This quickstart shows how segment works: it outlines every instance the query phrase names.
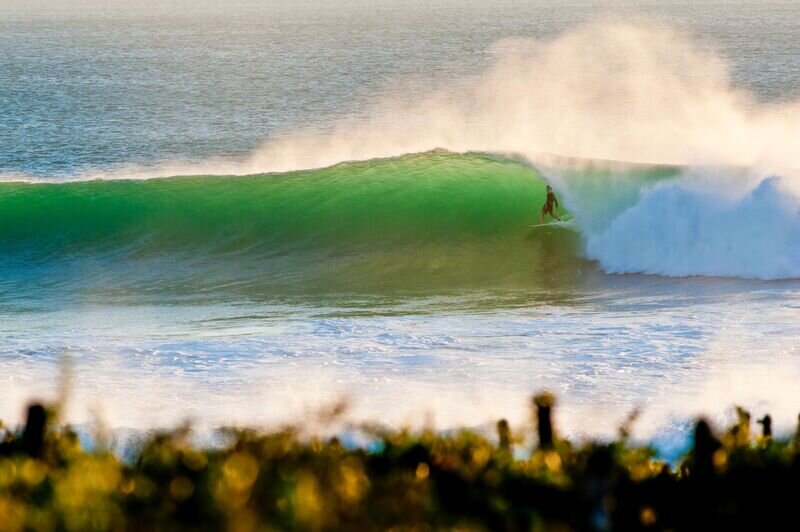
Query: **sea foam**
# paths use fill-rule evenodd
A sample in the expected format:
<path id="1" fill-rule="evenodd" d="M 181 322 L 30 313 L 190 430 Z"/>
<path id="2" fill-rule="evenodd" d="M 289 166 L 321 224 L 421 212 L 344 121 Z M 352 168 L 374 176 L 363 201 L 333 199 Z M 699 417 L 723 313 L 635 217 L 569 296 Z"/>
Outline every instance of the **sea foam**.
<path id="1" fill-rule="evenodd" d="M 764 179 L 740 196 L 724 189 L 724 183 L 716 183 L 714 188 L 706 181 L 699 186 L 690 181 L 660 183 L 643 193 L 639 201 L 623 212 L 608 226 L 595 231 L 589 223 L 585 229 L 586 253 L 610 273 L 631 273 L 635 272 L 673 276 L 731 276 L 759 279 L 783 279 L 800 277 L 800 201 L 784 184 L 782 177 L 773 176 Z"/>

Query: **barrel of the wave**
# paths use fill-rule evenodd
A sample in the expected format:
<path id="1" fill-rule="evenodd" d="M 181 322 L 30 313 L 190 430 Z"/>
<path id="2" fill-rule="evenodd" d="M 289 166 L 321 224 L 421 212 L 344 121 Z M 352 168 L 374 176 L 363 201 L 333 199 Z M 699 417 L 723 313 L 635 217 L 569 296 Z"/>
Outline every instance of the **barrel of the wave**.
<path id="1" fill-rule="evenodd" d="M 0 245 L 7 256 L 46 266 L 70 263 L 70 267 L 54 268 L 58 275 L 80 277 L 86 285 L 88 268 L 101 278 L 116 270 L 115 281 L 127 285 L 143 284 L 145 278 L 167 289 L 186 280 L 216 287 L 231 283 L 247 286 L 262 284 L 289 290 L 347 287 L 411 286 L 440 283 L 445 286 L 529 281 L 544 256 L 555 257 L 564 246 L 546 243 L 552 236 L 531 239 L 526 230 L 537 219 L 546 184 L 535 170 L 516 161 L 482 154 L 460 154 L 438 151 L 394 158 L 341 164 L 323 169 L 268 175 L 175 177 L 159 179 L 75 182 L 55 184 L 9 183 L 0 185 Z"/>

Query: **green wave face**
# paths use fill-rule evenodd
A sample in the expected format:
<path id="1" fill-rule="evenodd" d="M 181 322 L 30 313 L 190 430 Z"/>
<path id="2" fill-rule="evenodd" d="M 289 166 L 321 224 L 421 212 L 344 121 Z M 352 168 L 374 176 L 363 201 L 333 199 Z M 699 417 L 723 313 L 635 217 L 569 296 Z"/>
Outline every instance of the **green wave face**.
<path id="1" fill-rule="evenodd" d="M 343 164 L 320 170 L 243 177 L 207 176 L 130 181 L 99 181 L 52 184 L 10 183 L 0 184 L 0 250 L 5 258 L 0 274 L 6 280 L 38 278 L 42 285 L 69 285 L 86 291 L 145 292 L 149 290 L 193 293 L 220 288 L 251 293 L 289 293 L 331 290 L 417 289 L 552 282 L 574 265 L 578 237 L 566 230 L 530 230 L 528 226 L 537 223 L 547 184 L 534 169 L 514 161 L 477 154 L 458 155 L 447 152 L 432 152 L 389 159 Z"/>

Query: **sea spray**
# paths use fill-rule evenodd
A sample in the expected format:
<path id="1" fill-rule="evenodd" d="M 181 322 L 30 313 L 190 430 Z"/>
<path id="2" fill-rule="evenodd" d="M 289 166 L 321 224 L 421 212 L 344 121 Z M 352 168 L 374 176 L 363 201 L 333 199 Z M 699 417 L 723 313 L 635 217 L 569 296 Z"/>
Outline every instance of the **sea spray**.
<path id="1" fill-rule="evenodd" d="M 577 25 L 548 39 L 517 37 L 502 39 L 485 52 L 492 60 L 482 71 L 463 70 L 450 79 L 430 81 L 423 90 L 414 84 L 414 101 L 378 94 L 359 103 L 359 112 L 334 120 L 306 123 L 271 136 L 248 156 L 227 157 L 221 153 L 199 161 L 163 160 L 155 164 L 139 165 L 135 162 L 108 168 L 83 169 L 63 179 L 144 178 L 177 175 L 237 175 L 321 168 L 342 162 L 390 157 L 442 148 L 457 152 L 515 153 L 536 161 L 544 152 L 570 157 L 685 165 L 748 166 L 771 172 L 800 166 L 800 102 L 792 98 L 766 104 L 735 81 L 728 58 L 694 35 L 661 22 L 629 17 L 624 22 L 610 19 Z M 405 84 L 401 78 L 392 82 L 395 96 Z M 6 171 L 6 179 L 25 178 L 20 172 Z"/>
<path id="2" fill-rule="evenodd" d="M 800 101 L 763 104 L 746 90 L 734 84 L 728 61 L 706 44 L 677 29 L 659 23 L 639 20 L 620 22 L 611 20 L 580 25 L 549 40 L 516 38 L 499 41 L 490 52 L 494 60 L 485 71 L 467 74 L 456 84 L 435 85 L 420 95 L 415 105 L 383 98 L 375 101 L 366 119 L 343 119 L 315 132 L 313 126 L 270 139 L 243 164 L 242 168 L 285 170 L 326 166 L 344 160 L 357 160 L 419 152 L 441 147 L 456 151 L 479 151 L 521 154 L 535 160 L 543 152 L 572 157 L 689 165 L 723 165 L 756 166 L 770 170 L 800 165 Z"/>

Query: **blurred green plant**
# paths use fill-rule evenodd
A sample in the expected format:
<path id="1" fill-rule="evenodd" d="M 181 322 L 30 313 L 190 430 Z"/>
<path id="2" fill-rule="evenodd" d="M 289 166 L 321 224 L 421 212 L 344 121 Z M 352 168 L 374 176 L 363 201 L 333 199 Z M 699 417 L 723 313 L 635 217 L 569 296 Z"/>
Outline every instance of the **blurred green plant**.
<path id="1" fill-rule="evenodd" d="M 498 422 L 496 439 L 468 430 L 451 433 L 360 427 L 371 443 L 362 447 L 344 447 L 338 439 L 308 436 L 298 427 L 263 433 L 251 430 L 229 429 L 222 447 L 202 448 L 192 444 L 188 427 L 145 436 L 124 461 L 102 445 L 86 451 L 73 430 L 58 424 L 55 410 L 36 404 L 29 407 L 26 426 L 14 430 L 0 424 L 0 531 L 45 530 L 223 530 L 240 531 L 273 530 L 607 530 L 755 529 L 792 528 L 800 467 L 799 436 L 783 441 L 773 437 L 769 415 L 761 419 L 761 437 L 750 436 L 750 414 L 739 407 L 736 423 L 718 438 L 706 420 L 697 421 L 692 448 L 675 469 L 660 459 L 652 448 L 631 445 L 629 436 L 635 413 L 624 422 L 618 441 L 575 445 L 557 436 L 552 419 L 555 398 L 545 392 L 534 397 L 532 426 L 514 432 L 505 419 Z M 535 446 L 523 435 L 532 432 L 536 434 Z M 329 415 L 341 415 L 337 407 Z"/>

